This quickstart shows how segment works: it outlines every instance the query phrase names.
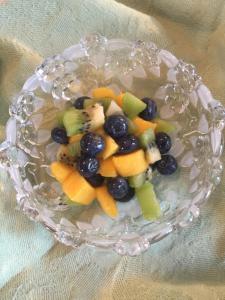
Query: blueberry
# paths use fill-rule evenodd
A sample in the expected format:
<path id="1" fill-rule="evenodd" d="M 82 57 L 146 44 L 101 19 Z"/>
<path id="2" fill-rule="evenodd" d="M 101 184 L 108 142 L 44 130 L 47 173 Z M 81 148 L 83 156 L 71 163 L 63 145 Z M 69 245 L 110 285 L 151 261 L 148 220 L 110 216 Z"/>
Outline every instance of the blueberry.
<path id="1" fill-rule="evenodd" d="M 141 118 L 148 121 L 153 119 L 154 118 L 155 118 L 157 111 L 157 107 L 155 101 L 149 98 L 146 97 L 141 100 L 146 104 L 147 104 L 147 106 L 144 111 L 142 111 L 139 115 Z"/>
<path id="2" fill-rule="evenodd" d="M 90 156 L 94 157 L 95 156 L 105 148 L 105 144 L 104 140 L 100 135 L 90 132 L 85 134 L 84 134 L 80 141 L 81 150 L 84 155 Z"/>
<path id="3" fill-rule="evenodd" d="M 91 98 L 87 96 L 84 96 L 77 98 L 74 103 L 73 106 L 77 109 L 83 109 L 84 107 L 84 102 L 86 99 L 90 99 Z"/>
<path id="4" fill-rule="evenodd" d="M 120 202 L 127 202 L 133 198 L 135 194 L 135 190 L 133 188 L 129 188 L 128 192 L 127 193 L 123 198 L 117 199 L 116 200 Z"/>
<path id="5" fill-rule="evenodd" d="M 171 140 L 171 139 L 168 134 L 167 134 L 163 132 L 160 132 L 156 134 L 156 143 L 159 150 L 161 154 L 163 154 L 167 153 L 170 149 L 172 145 Z"/>
<path id="6" fill-rule="evenodd" d="M 69 139 L 68 139 L 66 131 L 64 128 L 59 128 L 58 127 L 54 128 L 51 132 L 51 136 L 53 140 L 57 143 L 62 144 L 68 144 Z"/>
<path id="7" fill-rule="evenodd" d="M 77 169 L 82 176 L 88 178 L 89 178 L 96 174 L 99 168 L 99 162 L 96 158 L 90 157 L 83 157 L 83 156 L 79 158 L 77 162 Z"/>
<path id="8" fill-rule="evenodd" d="M 86 178 L 89 183 L 94 187 L 100 187 L 103 183 L 104 181 L 104 177 L 99 174 L 96 174 L 88 178 Z"/>
<path id="9" fill-rule="evenodd" d="M 117 153 L 119 154 L 123 154 L 130 153 L 138 149 L 139 147 L 139 141 L 137 137 L 131 134 L 129 134 L 121 138 L 116 140 L 117 144 L 119 145 L 119 149 Z"/>
<path id="10" fill-rule="evenodd" d="M 156 167 L 159 173 L 163 175 L 170 175 L 176 171 L 178 166 L 177 167 L 177 163 L 175 159 L 172 155 L 163 155 L 161 161 L 160 159 L 157 163 L 156 161 Z"/>
<path id="11" fill-rule="evenodd" d="M 112 115 L 108 117 L 104 125 L 104 129 L 111 137 L 115 138 L 119 138 L 127 134 L 128 132 L 128 123 L 127 118 L 121 115 Z"/>
<path id="12" fill-rule="evenodd" d="M 107 187 L 108 191 L 114 199 L 118 200 L 122 199 L 128 194 L 129 188 L 128 181 L 124 178 L 119 176 L 117 177 L 116 177 L 108 179 L 107 183 Z"/>

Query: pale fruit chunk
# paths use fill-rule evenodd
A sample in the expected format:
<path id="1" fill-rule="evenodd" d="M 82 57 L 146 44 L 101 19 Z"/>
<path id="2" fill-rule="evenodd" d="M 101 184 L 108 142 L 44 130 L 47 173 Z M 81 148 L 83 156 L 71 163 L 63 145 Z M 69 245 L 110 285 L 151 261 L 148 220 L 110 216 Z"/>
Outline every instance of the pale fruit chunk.
<path id="1" fill-rule="evenodd" d="M 117 105 L 115 101 L 111 101 L 111 102 L 106 112 L 106 116 L 108 116 L 116 114 L 118 115 L 119 114 L 124 115 L 123 111 L 120 107 L 120 106 Z"/>
<path id="2" fill-rule="evenodd" d="M 144 218 L 148 220 L 153 220 L 151 221 L 158 219 L 161 215 L 161 211 L 160 206 L 155 194 L 153 185 L 149 182 L 145 182 L 140 188 L 136 188 L 135 191 L 136 192 L 136 196 L 141 207 L 143 215 Z"/>
<path id="3" fill-rule="evenodd" d="M 157 147 L 154 142 L 150 144 L 149 144 L 146 150 L 146 160 L 148 163 L 149 164 L 153 164 L 158 161 L 161 160 L 161 155 L 159 149 Z"/>
<path id="4" fill-rule="evenodd" d="M 146 179 L 146 172 L 141 173 L 139 174 L 128 178 L 128 180 L 130 187 L 137 188 L 141 187 L 144 183 Z"/>
<path id="5" fill-rule="evenodd" d="M 116 207 L 116 202 L 108 192 L 108 191 L 106 187 L 107 186 L 104 186 L 96 188 L 97 201 L 99 202 L 104 212 L 109 216 L 113 218 L 117 216 L 118 214 L 117 205 Z"/>
<path id="6" fill-rule="evenodd" d="M 134 152 L 128 154 L 115 156 L 112 158 L 116 169 L 119 174 L 124 177 L 128 177 L 136 175 L 146 171 L 148 165 L 145 159 L 145 155 L 144 151 L 141 149 Z"/>
<path id="7" fill-rule="evenodd" d="M 72 172 L 69 177 L 63 182 L 62 186 L 64 193 L 68 196 L 70 200 L 84 205 L 89 205 L 96 197 L 96 192 L 94 188 L 76 171 Z"/>
<path id="8" fill-rule="evenodd" d="M 53 177 L 55 177 L 58 182 L 63 183 L 69 176 L 74 170 L 74 168 L 63 163 L 58 161 L 54 162 L 50 165 L 51 172 Z"/>

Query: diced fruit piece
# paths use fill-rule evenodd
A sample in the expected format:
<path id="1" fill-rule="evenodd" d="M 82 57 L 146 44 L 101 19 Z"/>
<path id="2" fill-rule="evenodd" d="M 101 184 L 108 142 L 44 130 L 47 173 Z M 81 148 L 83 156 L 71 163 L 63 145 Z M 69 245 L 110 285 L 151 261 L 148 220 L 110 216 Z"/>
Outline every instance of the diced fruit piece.
<path id="1" fill-rule="evenodd" d="M 79 158 L 77 162 L 77 169 L 81 175 L 87 178 L 88 178 L 96 174 L 99 168 L 99 162 L 97 158 L 93 157 L 83 157 L 83 156 Z"/>
<path id="2" fill-rule="evenodd" d="M 74 135 L 69 138 L 69 142 L 70 144 L 80 141 L 83 135 L 84 134 L 78 134 Z"/>
<path id="3" fill-rule="evenodd" d="M 128 119 L 127 118 L 128 126 L 128 133 L 132 134 L 137 132 L 137 127 L 133 122 L 132 120 Z"/>
<path id="4" fill-rule="evenodd" d="M 153 166 L 149 166 L 146 172 L 146 179 L 149 181 L 151 181 L 153 176 Z"/>
<path id="5" fill-rule="evenodd" d="M 112 197 L 108 192 L 106 186 L 101 186 L 103 187 L 99 187 L 96 189 L 97 199 L 101 206 L 103 210 L 108 216 L 112 217 L 112 218 L 117 216 L 118 214 L 118 212 L 115 200 Z"/>
<path id="6" fill-rule="evenodd" d="M 83 104 L 83 108 L 85 109 L 90 106 L 95 104 L 97 102 L 93 99 L 89 98 L 90 99 L 86 99 Z"/>
<path id="7" fill-rule="evenodd" d="M 78 98 L 77 98 L 74 103 L 75 104 L 73 104 L 76 109 L 82 109 L 84 108 L 84 104 L 85 100 L 89 99 L 91 98 L 87 96 L 83 96 Z"/>
<path id="8" fill-rule="evenodd" d="M 153 142 L 149 144 L 146 150 L 146 159 L 148 163 L 149 164 L 153 164 L 161 159 L 161 155 L 158 148 L 157 147 L 154 142 Z"/>
<path id="9" fill-rule="evenodd" d="M 106 112 L 106 116 L 108 116 L 116 114 L 118 115 L 119 114 L 123 115 L 123 111 L 122 110 L 115 101 L 111 101 L 111 102 Z"/>
<path id="10" fill-rule="evenodd" d="M 91 132 L 84 134 L 80 141 L 80 145 L 82 153 L 88 156 L 94 157 L 95 156 L 99 153 L 104 150 L 105 146 L 105 142 L 102 136 L 92 132 Z"/>
<path id="11" fill-rule="evenodd" d="M 116 99 L 116 95 L 115 94 L 110 88 L 104 87 L 100 87 L 95 89 L 94 89 L 92 93 L 93 97 L 96 98 L 106 98 L 104 97 L 109 98 Z"/>
<path id="12" fill-rule="evenodd" d="M 153 129 L 151 128 L 149 128 L 143 132 L 139 137 L 139 139 L 140 143 L 143 148 L 146 148 L 149 144 L 150 143 L 155 140 L 155 134 Z"/>
<path id="13" fill-rule="evenodd" d="M 112 158 L 111 157 L 109 158 L 104 160 L 100 162 L 100 166 L 99 173 L 104 177 L 115 177 L 117 176 L 117 172 L 115 166 L 114 166 Z"/>
<path id="14" fill-rule="evenodd" d="M 160 160 L 156 163 L 156 167 L 159 173 L 161 173 L 163 175 L 170 175 L 176 171 L 177 169 L 177 163 L 175 158 L 171 155 L 163 155 L 161 160 Z"/>
<path id="15" fill-rule="evenodd" d="M 160 132 L 164 132 L 168 134 L 174 131 L 175 131 L 176 128 L 175 125 L 170 122 L 164 120 L 158 119 L 154 119 L 153 122 L 157 124 L 155 131 L 156 133 Z"/>
<path id="16" fill-rule="evenodd" d="M 57 160 L 62 162 L 68 165 L 73 166 L 74 166 L 75 160 L 74 156 L 72 156 L 70 155 L 68 146 L 64 145 L 61 145 L 59 148 L 59 149 L 57 153 Z"/>
<path id="17" fill-rule="evenodd" d="M 138 115 L 141 117 L 141 118 L 148 121 L 153 119 L 156 115 L 157 111 L 157 107 L 155 101 L 149 98 L 146 97 L 141 100 L 148 106 Z"/>
<path id="18" fill-rule="evenodd" d="M 63 128 L 55 127 L 57 128 L 54 128 L 51 132 L 51 136 L 54 142 L 55 141 L 56 143 L 63 144 L 68 144 L 68 139 L 66 130 Z"/>
<path id="19" fill-rule="evenodd" d="M 172 145 L 172 143 L 170 137 L 170 136 L 163 132 L 160 132 L 156 134 L 156 144 L 161 154 L 163 154 L 167 153 L 170 149 Z"/>
<path id="20" fill-rule="evenodd" d="M 74 142 L 76 143 L 72 143 L 67 146 L 69 155 L 73 157 L 77 157 L 80 156 L 81 151 L 80 142 Z"/>
<path id="21" fill-rule="evenodd" d="M 95 199 L 96 195 L 95 189 L 76 171 L 75 171 L 63 182 L 62 187 L 64 192 L 71 200 L 84 205 L 88 205 Z"/>
<path id="22" fill-rule="evenodd" d="M 88 116 L 88 120 L 86 123 L 86 130 L 90 131 L 94 131 L 95 130 L 102 126 L 105 122 L 104 108 L 99 104 L 97 103 L 92 106 L 85 109 L 85 111 Z"/>
<path id="23" fill-rule="evenodd" d="M 144 218 L 148 220 L 154 220 L 158 219 L 161 215 L 161 211 L 160 206 L 155 194 L 154 189 L 152 184 L 148 182 L 144 183 L 140 188 L 138 188 L 135 190 L 137 198 L 141 207 Z"/>
<path id="24" fill-rule="evenodd" d="M 126 92 L 123 97 L 122 106 L 123 110 L 128 117 L 132 119 L 135 117 L 147 107 L 147 105 L 142 101 L 133 95 L 127 92 Z"/>
<path id="25" fill-rule="evenodd" d="M 60 126 L 64 126 L 63 123 L 63 121 L 64 111 L 59 111 L 57 114 L 57 119 L 59 127 Z"/>
<path id="26" fill-rule="evenodd" d="M 145 159 L 145 155 L 143 150 L 141 149 L 136 151 L 129 154 L 114 156 L 112 159 L 117 171 L 121 176 L 128 177 L 136 175 L 146 171 L 148 165 Z"/>
<path id="27" fill-rule="evenodd" d="M 101 156 L 104 160 L 108 158 L 114 154 L 115 153 L 116 153 L 119 147 L 117 143 L 109 136 L 108 135 L 104 135 L 105 147 L 105 148 L 101 154 Z"/>
<path id="28" fill-rule="evenodd" d="M 122 93 L 116 97 L 116 101 L 119 106 L 122 107 L 123 99 L 123 95 L 124 97 L 125 93 Z"/>
<path id="29" fill-rule="evenodd" d="M 135 135 L 129 134 L 117 140 L 117 142 L 119 146 L 118 154 L 125 154 L 130 153 L 135 151 L 139 148 L 140 148 L 139 142 L 138 138 Z"/>
<path id="30" fill-rule="evenodd" d="M 152 128 L 154 131 L 157 125 L 154 123 L 147 121 L 144 120 L 138 117 L 132 120 L 135 125 L 137 129 L 137 132 L 136 132 L 138 135 L 142 133 L 148 129 L 148 128 Z"/>
<path id="31" fill-rule="evenodd" d="M 116 200 L 116 201 L 123 202 L 127 202 L 131 200 L 134 196 L 135 195 L 135 191 L 134 188 L 129 187 L 129 189 L 127 193 L 123 198 L 117 199 Z"/>
<path id="32" fill-rule="evenodd" d="M 146 172 L 141 173 L 139 174 L 128 178 L 129 183 L 130 187 L 137 188 L 141 187 L 145 182 L 146 178 Z"/>
<path id="33" fill-rule="evenodd" d="M 61 183 L 63 183 L 74 170 L 74 168 L 63 163 L 58 161 L 54 162 L 50 165 L 51 172 L 52 174 L 56 179 L 58 181 Z"/>
<path id="34" fill-rule="evenodd" d="M 63 123 L 67 132 L 67 135 L 70 136 L 74 135 L 83 131 L 85 126 L 86 119 L 86 115 L 83 112 L 83 111 L 75 109 L 68 109 L 64 114 L 63 119 Z"/>
<path id="35" fill-rule="evenodd" d="M 85 179 L 94 187 L 98 187 L 103 185 L 104 181 L 104 177 L 99 174 L 96 174 L 90 177 Z"/>
<path id="36" fill-rule="evenodd" d="M 117 200 L 119 200 L 123 198 L 128 194 L 129 190 L 129 185 L 127 179 L 124 178 L 120 176 L 116 176 L 118 177 L 108 179 L 107 182 L 107 187 L 108 191 L 113 198 Z"/>
<path id="37" fill-rule="evenodd" d="M 115 138 L 119 138 L 127 134 L 128 132 L 128 123 L 126 117 L 121 115 L 112 115 L 107 118 L 105 123 L 104 125 L 104 129 L 111 137 Z"/>

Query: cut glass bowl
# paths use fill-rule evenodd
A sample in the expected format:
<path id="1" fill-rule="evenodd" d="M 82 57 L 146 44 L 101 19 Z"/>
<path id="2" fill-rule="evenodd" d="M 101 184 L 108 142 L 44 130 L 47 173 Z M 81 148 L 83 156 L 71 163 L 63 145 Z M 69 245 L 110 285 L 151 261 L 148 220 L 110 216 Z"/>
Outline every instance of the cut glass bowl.
<path id="1" fill-rule="evenodd" d="M 210 91 L 203 83 L 194 66 L 178 59 L 167 50 L 159 49 L 154 43 L 141 41 L 131 42 L 120 39 L 108 39 L 97 34 L 93 34 L 84 38 L 77 44 L 67 49 L 63 53 L 46 59 L 25 83 L 20 93 L 14 98 L 9 110 L 10 116 L 6 126 L 6 139 L 0 146 L 0 164 L 7 169 L 16 189 L 18 206 L 31 219 L 41 223 L 50 230 L 59 242 L 76 247 L 85 244 L 114 250 L 121 255 L 137 255 L 148 249 L 150 245 L 161 239 L 178 228 L 188 226 L 199 214 L 199 208 L 208 198 L 215 187 L 220 181 L 222 169 L 221 156 L 223 148 L 222 130 L 225 124 L 225 111 L 220 102 L 214 99 Z M 51 129 L 56 125 L 56 114 L 80 95 L 90 95 L 92 89 L 99 86 L 108 86 L 116 92 L 129 91 L 141 98 L 147 96 L 156 99 L 160 118 L 168 120 L 176 126 L 176 130 L 171 136 L 173 144 L 171 151 L 178 161 L 179 169 L 174 175 L 167 177 L 154 173 L 153 181 L 163 214 L 159 220 L 152 222 L 143 219 L 138 202 L 134 199 L 127 203 L 119 203 L 119 217 L 113 220 L 106 216 L 95 201 L 91 206 L 68 206 L 60 186 L 51 175 L 49 171 L 49 164 L 56 159 L 57 145 L 50 138 Z"/>

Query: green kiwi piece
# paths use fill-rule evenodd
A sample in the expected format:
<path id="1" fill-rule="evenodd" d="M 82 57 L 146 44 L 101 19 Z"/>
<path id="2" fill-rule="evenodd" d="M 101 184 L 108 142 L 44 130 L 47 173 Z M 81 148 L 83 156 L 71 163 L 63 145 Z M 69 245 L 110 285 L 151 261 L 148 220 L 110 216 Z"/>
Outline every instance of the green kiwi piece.
<path id="1" fill-rule="evenodd" d="M 152 221 L 158 219 L 161 215 L 161 211 L 160 206 L 155 194 L 153 185 L 149 182 L 145 182 L 141 187 L 135 189 L 136 195 L 137 198 L 141 207 L 144 218 Z"/>
<path id="2" fill-rule="evenodd" d="M 131 119 L 135 118 L 137 115 L 145 109 L 147 105 L 142 101 L 130 93 L 128 92 L 126 92 L 123 97 L 122 108 L 125 114 Z"/>
<path id="3" fill-rule="evenodd" d="M 142 147 L 145 148 L 147 147 L 149 143 L 155 140 L 155 134 L 153 129 L 151 128 L 149 128 L 143 132 L 139 137 L 139 140 Z"/>
<path id="4" fill-rule="evenodd" d="M 141 187 L 144 183 L 146 179 L 146 172 L 142 172 L 144 173 L 141 173 L 137 175 L 129 177 L 128 180 L 130 187 L 135 188 L 137 188 Z"/>

